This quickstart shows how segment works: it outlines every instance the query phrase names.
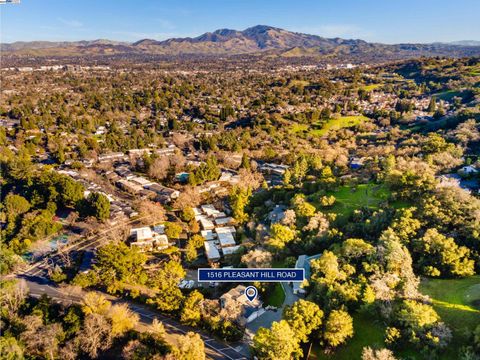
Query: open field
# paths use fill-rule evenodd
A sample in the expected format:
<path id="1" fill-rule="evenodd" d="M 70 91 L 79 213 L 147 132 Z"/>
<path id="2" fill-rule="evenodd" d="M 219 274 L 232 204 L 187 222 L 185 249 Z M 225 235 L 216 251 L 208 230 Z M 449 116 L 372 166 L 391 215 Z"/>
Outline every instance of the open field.
<path id="1" fill-rule="evenodd" d="M 387 200 L 390 194 L 389 190 L 383 185 L 379 185 L 372 183 L 362 184 L 353 187 L 351 186 L 343 186 L 336 190 L 328 192 L 328 195 L 333 195 L 336 199 L 335 205 L 327 211 L 335 213 L 344 218 L 348 218 L 352 214 L 354 210 L 364 207 L 368 207 L 374 209 L 376 209 L 380 203 Z M 319 198 L 315 196 L 312 196 L 311 201 L 320 209 Z"/>
<path id="2" fill-rule="evenodd" d="M 282 287 L 282 283 L 275 283 L 274 289 L 270 295 L 265 299 L 265 304 L 268 305 L 274 306 L 278 308 L 282 306 L 285 300 L 285 293 Z"/>
<path id="3" fill-rule="evenodd" d="M 338 129 L 351 127 L 359 124 L 364 121 L 368 119 L 364 116 L 344 116 L 342 117 L 329 119 L 326 123 L 322 124 L 317 124 L 316 127 L 319 127 L 310 131 L 311 134 L 317 136 L 322 136 L 326 134 L 331 130 L 338 130 Z"/>
<path id="4" fill-rule="evenodd" d="M 384 340 L 385 325 L 382 324 L 373 320 L 371 315 L 362 313 L 353 314 L 354 335 L 345 346 L 339 348 L 334 353 L 328 354 L 324 353 L 318 343 L 314 344 L 312 348 L 312 351 L 308 359 L 311 360 L 325 360 L 329 359 L 342 360 L 357 360 L 361 359 L 362 348 L 366 346 L 373 346 L 384 347 Z"/>
<path id="5" fill-rule="evenodd" d="M 420 289 L 423 293 L 430 296 L 433 302 L 433 306 L 443 320 L 453 331 L 453 339 L 451 344 L 442 356 L 443 359 L 450 359 L 455 358 L 459 348 L 466 345 L 470 345 L 470 336 L 477 325 L 480 325 L 480 276 L 476 275 L 468 278 L 460 279 L 425 279 L 421 282 Z"/>

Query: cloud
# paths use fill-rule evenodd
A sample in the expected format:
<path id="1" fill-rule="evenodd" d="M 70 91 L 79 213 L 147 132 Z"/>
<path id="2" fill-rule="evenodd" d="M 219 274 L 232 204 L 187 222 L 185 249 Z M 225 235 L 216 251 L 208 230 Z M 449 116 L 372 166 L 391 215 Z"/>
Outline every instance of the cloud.
<path id="1" fill-rule="evenodd" d="M 83 23 L 79 21 L 74 19 L 70 19 L 58 18 L 59 21 L 63 24 L 70 27 L 75 28 L 79 28 L 83 27 Z"/>
<path id="2" fill-rule="evenodd" d="M 372 31 L 364 29 L 356 25 L 350 24 L 326 24 L 324 25 L 303 27 L 295 29 L 297 31 L 317 35 L 329 38 L 337 37 L 349 39 L 350 38 L 372 39 L 376 35 Z"/>

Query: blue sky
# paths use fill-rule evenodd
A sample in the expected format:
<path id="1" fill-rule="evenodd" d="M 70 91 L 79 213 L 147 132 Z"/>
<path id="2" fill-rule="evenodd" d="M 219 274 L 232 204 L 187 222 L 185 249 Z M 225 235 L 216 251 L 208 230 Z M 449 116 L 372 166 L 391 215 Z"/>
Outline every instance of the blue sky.
<path id="1" fill-rule="evenodd" d="M 104 38 L 113 40 L 134 41 L 144 38 L 163 39 L 174 37 L 194 36 L 220 28 L 244 29 L 257 24 L 277 26 L 289 30 L 314 34 L 329 37 L 356 38 L 385 43 L 469 40 L 480 40 L 480 0 L 273 0 L 173 0 L 21 0 L 20 4 L 0 5 L 1 34 L 0 41 L 5 42 L 38 40 L 67 41 Z"/>

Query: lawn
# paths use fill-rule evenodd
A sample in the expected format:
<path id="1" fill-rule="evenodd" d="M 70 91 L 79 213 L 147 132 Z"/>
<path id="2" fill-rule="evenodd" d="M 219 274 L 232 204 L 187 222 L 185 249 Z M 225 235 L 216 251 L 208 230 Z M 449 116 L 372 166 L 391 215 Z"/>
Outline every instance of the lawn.
<path id="1" fill-rule="evenodd" d="M 382 84 L 372 84 L 368 85 L 365 85 L 361 87 L 363 90 L 368 91 L 372 91 L 382 86 Z"/>
<path id="2" fill-rule="evenodd" d="M 368 207 L 374 209 L 376 209 L 381 202 L 388 200 L 390 192 L 386 186 L 372 183 L 365 184 L 361 184 L 356 186 L 342 186 L 337 190 L 328 192 L 328 195 L 333 195 L 336 199 L 334 206 L 328 211 L 335 213 L 344 218 L 348 218 L 354 211 L 363 207 Z M 320 209 L 319 198 L 315 198 L 311 201 Z"/>
<path id="3" fill-rule="evenodd" d="M 384 338 L 385 326 L 373 319 L 372 314 L 360 313 L 353 314 L 354 335 L 345 346 L 339 348 L 333 353 L 329 354 L 325 354 L 318 343 L 314 344 L 310 355 L 307 359 L 312 360 L 329 359 L 342 360 L 352 360 L 361 359 L 361 355 L 363 347 L 367 346 L 384 347 Z"/>
<path id="4" fill-rule="evenodd" d="M 423 293 L 430 296 L 433 302 L 433 306 L 443 320 L 453 331 L 453 339 L 451 344 L 441 357 L 443 359 L 453 359 L 458 353 L 458 349 L 463 346 L 470 345 L 469 340 L 469 336 L 480 322 L 480 275 L 462 279 L 425 279 L 421 282 L 420 289 Z"/>
<path id="5" fill-rule="evenodd" d="M 434 97 L 441 100 L 450 101 L 455 97 L 461 97 L 463 93 L 463 92 L 455 90 L 449 90 L 447 91 L 446 91 L 432 95 Z"/>
<path id="6" fill-rule="evenodd" d="M 317 124 L 317 126 L 321 126 L 321 128 L 315 129 L 310 130 L 310 133 L 315 136 L 322 136 L 326 134 L 331 130 L 338 130 L 338 129 L 351 127 L 359 124 L 364 121 L 368 119 L 367 117 L 359 115 L 361 116 L 344 116 L 342 117 L 329 119 L 326 123 L 322 124 Z"/>
<path id="7" fill-rule="evenodd" d="M 272 293 L 267 296 L 266 295 L 265 304 L 267 305 L 276 306 L 274 307 L 280 308 L 283 304 L 285 300 L 285 293 L 284 291 L 281 283 L 275 283 L 274 289 L 273 289 Z"/>
<path id="8" fill-rule="evenodd" d="M 305 131 L 307 131 L 309 127 L 307 124 L 303 124 L 295 123 L 291 126 L 291 129 L 292 133 L 297 133 Z"/>

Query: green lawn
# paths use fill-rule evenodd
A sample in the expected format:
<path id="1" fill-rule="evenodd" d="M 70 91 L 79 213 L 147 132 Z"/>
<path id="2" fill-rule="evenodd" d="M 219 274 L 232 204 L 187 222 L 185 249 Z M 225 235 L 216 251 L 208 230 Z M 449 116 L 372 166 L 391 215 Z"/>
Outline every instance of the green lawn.
<path id="1" fill-rule="evenodd" d="M 313 345 L 309 360 L 331 359 L 340 360 L 354 360 L 361 359 L 361 354 L 363 347 L 367 346 L 384 347 L 384 338 L 385 326 L 382 324 L 374 320 L 372 314 L 359 313 L 353 314 L 354 334 L 353 338 L 348 341 L 347 345 L 340 347 L 333 353 L 329 354 L 325 354 L 318 343 Z"/>
<path id="2" fill-rule="evenodd" d="M 351 186 L 343 186 L 335 191 L 328 192 L 328 195 L 333 195 L 336 199 L 334 206 L 329 211 L 337 214 L 342 217 L 347 218 L 352 214 L 354 210 L 364 207 L 368 207 L 373 209 L 377 208 L 380 203 L 387 200 L 390 195 L 390 191 L 383 185 L 370 183 L 366 184 L 361 184 L 353 187 Z M 319 207 L 319 198 L 313 198 L 312 202 Z"/>
<path id="3" fill-rule="evenodd" d="M 357 125 L 366 120 L 368 120 L 368 118 L 364 116 L 343 116 L 345 117 L 334 118 L 330 119 L 318 129 L 314 129 L 310 130 L 310 133 L 315 136 L 322 136 L 328 133 L 328 131 L 335 129 L 336 130 L 343 128 L 351 127 Z"/>
<path id="4" fill-rule="evenodd" d="M 303 124 L 295 123 L 291 126 L 291 130 L 293 133 L 304 132 L 302 131 L 307 131 L 309 127 L 307 124 Z"/>
<path id="5" fill-rule="evenodd" d="M 285 300 L 285 293 L 282 287 L 281 283 L 275 283 L 275 286 L 273 291 L 265 300 L 265 304 L 277 307 L 277 308 L 282 306 Z"/>
<path id="6" fill-rule="evenodd" d="M 469 345 L 469 336 L 480 322 L 480 275 L 462 279 L 425 279 L 421 282 L 420 289 L 424 294 L 429 295 L 432 299 L 434 307 L 443 320 L 453 331 L 453 339 L 451 344 L 443 354 L 442 359 L 450 359 L 455 358 L 459 348 L 465 345 Z"/>
<path id="7" fill-rule="evenodd" d="M 365 85 L 361 87 L 363 90 L 367 91 L 371 91 L 376 89 L 382 86 L 382 84 L 371 84 L 369 85 Z"/>

